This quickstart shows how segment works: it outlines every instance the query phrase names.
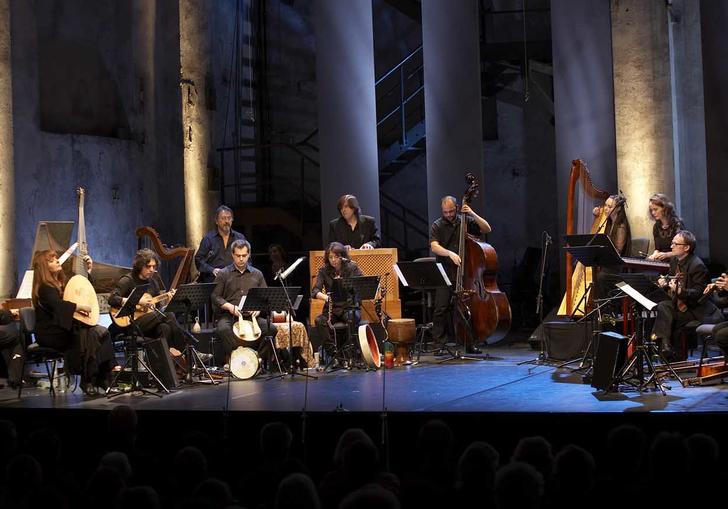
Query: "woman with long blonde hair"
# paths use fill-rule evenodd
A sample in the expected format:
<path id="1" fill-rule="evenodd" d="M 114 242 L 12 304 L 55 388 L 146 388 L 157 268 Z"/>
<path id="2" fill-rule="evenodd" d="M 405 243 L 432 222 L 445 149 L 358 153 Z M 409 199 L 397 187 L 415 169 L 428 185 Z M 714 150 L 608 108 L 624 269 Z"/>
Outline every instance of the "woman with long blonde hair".
<path id="1" fill-rule="evenodd" d="M 66 366 L 72 373 L 82 375 L 82 390 L 87 394 L 95 392 L 94 387 L 106 388 L 109 382 L 112 368 L 115 363 L 113 349 L 107 328 L 100 326 L 89 327 L 73 319 L 74 311 L 85 315 L 91 312 L 91 307 L 63 300 L 63 292 L 65 285 L 65 275 L 54 250 L 37 251 L 33 257 L 32 267 L 33 271 L 32 299 L 36 314 L 35 334 L 38 345 L 55 349 L 65 353 Z M 93 266 L 92 260 L 87 257 L 86 264 L 90 276 Z"/>

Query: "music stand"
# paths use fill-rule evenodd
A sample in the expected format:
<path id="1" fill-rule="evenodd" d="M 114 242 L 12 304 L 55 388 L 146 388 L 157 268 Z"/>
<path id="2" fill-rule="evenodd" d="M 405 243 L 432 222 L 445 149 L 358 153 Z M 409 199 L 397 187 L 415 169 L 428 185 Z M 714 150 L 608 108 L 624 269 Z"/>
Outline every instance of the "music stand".
<path id="1" fill-rule="evenodd" d="M 637 322 L 635 329 L 635 350 L 631 358 L 627 360 L 622 368 L 609 384 L 605 392 L 619 389 L 620 384 L 630 385 L 641 392 L 647 389 L 651 385 L 666 396 L 665 388 L 669 388 L 659 378 L 652 359 L 655 357 L 659 359 L 664 367 L 682 384 L 682 380 L 663 355 L 655 342 L 645 340 L 644 321 L 642 317 L 642 309 L 652 311 L 657 305 L 653 299 L 660 300 L 669 299 L 668 295 L 660 288 L 642 274 L 624 274 L 620 276 L 628 276 L 615 285 L 632 298 Z M 645 370 L 649 376 L 645 380 Z M 646 294 L 653 298 L 647 298 Z M 629 279 L 629 284 L 625 281 Z"/>
<path id="2" fill-rule="evenodd" d="M 180 285 L 177 289 L 172 299 L 166 307 L 164 312 L 179 313 L 184 313 L 185 319 L 185 328 L 177 325 L 184 335 L 186 340 L 184 351 L 184 356 L 187 363 L 187 372 L 183 381 L 190 384 L 194 383 L 193 376 L 195 368 L 198 364 L 202 368 L 208 381 L 216 386 L 218 382 L 213 379 L 209 371 L 199 356 L 199 354 L 193 344 L 199 341 L 189 332 L 191 320 L 192 311 L 198 309 L 210 300 L 213 291 L 216 285 L 215 283 L 192 283 L 190 284 Z M 206 381 L 198 380 L 201 383 L 207 383 Z"/>
<path id="3" fill-rule="evenodd" d="M 424 299 L 424 290 L 435 290 L 452 286 L 452 285 L 441 263 L 433 261 L 431 262 L 398 262 L 393 266 L 394 270 L 403 286 L 408 287 L 422 291 L 423 321 L 425 320 Z M 427 325 L 423 323 L 420 335 L 415 346 L 417 350 L 417 358 L 415 363 L 419 363 L 421 354 L 423 350 L 424 340 L 427 329 Z"/>
<path id="4" fill-rule="evenodd" d="M 134 319 L 134 315 L 137 311 L 137 306 L 140 300 L 150 286 L 149 284 L 136 286 L 122 306 L 114 316 L 114 318 L 130 317 L 130 353 L 127 357 L 124 365 L 121 370 L 116 373 L 111 383 L 105 392 L 108 399 L 124 394 L 136 391 L 149 394 L 152 394 L 161 398 L 161 394 L 150 391 L 143 387 L 139 378 L 138 364 L 141 364 L 162 390 L 168 393 L 170 392 L 147 364 L 139 357 L 137 347 L 136 336 L 136 324 Z M 130 364 L 131 370 L 131 383 L 129 388 L 113 394 L 110 394 L 113 387 L 118 387 L 117 381 L 119 377 Z"/>

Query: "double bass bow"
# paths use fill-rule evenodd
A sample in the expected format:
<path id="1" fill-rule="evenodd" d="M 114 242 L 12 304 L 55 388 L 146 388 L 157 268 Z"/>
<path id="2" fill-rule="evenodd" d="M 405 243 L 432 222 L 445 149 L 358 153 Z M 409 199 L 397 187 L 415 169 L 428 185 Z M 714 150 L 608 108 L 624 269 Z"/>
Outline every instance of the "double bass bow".
<path id="1" fill-rule="evenodd" d="M 467 233 L 467 219 L 465 214 L 460 215 L 459 245 L 458 252 L 461 262 L 458 267 L 455 284 L 455 317 L 454 321 L 455 335 L 466 348 L 471 348 L 476 343 L 486 342 L 490 344 L 500 340 L 507 334 L 511 323 L 511 311 L 507 296 L 500 291 L 497 285 L 498 259 L 496 251 L 490 244 L 478 240 Z M 462 204 L 467 204 L 478 195 L 479 186 L 474 175 L 468 172 L 466 179 L 468 186 L 463 196 Z"/>

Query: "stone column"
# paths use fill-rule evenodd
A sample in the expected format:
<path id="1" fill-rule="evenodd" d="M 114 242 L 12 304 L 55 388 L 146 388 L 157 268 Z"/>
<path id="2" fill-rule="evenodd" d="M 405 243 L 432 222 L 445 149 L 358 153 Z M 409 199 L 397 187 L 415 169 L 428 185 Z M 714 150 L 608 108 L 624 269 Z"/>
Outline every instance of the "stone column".
<path id="1" fill-rule="evenodd" d="M 10 297 L 16 286 L 15 228 L 15 191 L 13 135 L 12 80 L 10 4 L 10 0 L 0 0 L 0 298 Z"/>
<path id="2" fill-rule="evenodd" d="M 626 195 L 629 206 L 627 210 L 633 237 L 645 237 L 652 240 L 652 221 L 646 214 L 649 196 L 658 191 L 675 198 L 675 181 L 673 151 L 673 117 L 667 13 L 664 0 L 612 0 L 611 7 L 616 139 L 618 183 Z"/>
<path id="3" fill-rule="evenodd" d="M 370 0 L 316 0 L 314 13 L 317 48 L 316 64 L 318 93 L 322 230 L 323 242 L 327 241 L 328 221 L 338 216 L 336 201 L 341 194 L 353 194 L 357 196 L 363 212 L 379 218 L 379 183 L 373 42 L 372 4 Z"/>
<path id="4" fill-rule="evenodd" d="M 488 185 L 483 180 L 483 156 L 478 11 L 477 0 L 423 0 L 422 5 L 422 24 L 425 92 L 425 117 L 427 136 L 427 187 L 429 218 L 431 222 L 441 216 L 440 197 L 448 194 L 460 197 L 466 188 L 464 177 L 469 171 L 477 177 L 481 186 Z M 481 196 L 473 202 L 474 210 L 487 219 L 487 214 L 482 205 L 485 199 Z"/>
<path id="5" fill-rule="evenodd" d="M 179 5 L 182 114 L 184 157 L 184 190 L 187 246 L 197 247 L 204 235 L 211 211 L 208 201 L 207 170 L 208 155 L 210 148 L 210 119 L 205 103 L 205 77 L 209 66 L 208 9 L 211 5 L 204 0 L 180 0 Z"/>

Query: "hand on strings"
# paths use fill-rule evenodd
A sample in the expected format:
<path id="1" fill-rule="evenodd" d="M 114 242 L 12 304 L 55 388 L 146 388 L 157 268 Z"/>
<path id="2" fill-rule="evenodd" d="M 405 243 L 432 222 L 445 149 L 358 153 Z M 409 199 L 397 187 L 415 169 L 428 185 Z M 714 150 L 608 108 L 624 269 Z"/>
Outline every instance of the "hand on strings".
<path id="1" fill-rule="evenodd" d="M 703 292 L 704 295 L 711 293 L 717 287 L 716 283 L 711 283 L 707 285 L 706 286 Z"/>
<path id="2" fill-rule="evenodd" d="M 461 264 L 461 260 L 458 254 L 454 253 L 455 252 L 450 251 L 448 255 L 450 259 L 456 266 L 460 266 Z"/>
<path id="3" fill-rule="evenodd" d="M 719 289 L 724 291 L 728 290 L 728 276 L 725 272 L 715 281 L 714 285 Z"/>
<path id="4" fill-rule="evenodd" d="M 662 288 L 664 288 L 668 286 L 668 280 L 664 276 L 660 276 L 657 281 L 657 284 Z"/>
<path id="5" fill-rule="evenodd" d="M 150 295 L 146 294 L 139 300 L 139 305 L 144 308 L 150 308 L 152 305 L 152 298 Z"/>
<path id="6" fill-rule="evenodd" d="M 461 212 L 462 214 L 473 215 L 474 213 L 470 206 L 467 204 L 463 204 L 461 207 Z"/>
<path id="7" fill-rule="evenodd" d="M 669 287 L 672 292 L 676 292 L 678 288 L 678 284 L 677 279 L 671 279 L 669 282 Z"/>
<path id="8" fill-rule="evenodd" d="M 222 269 L 220 268 L 214 268 L 212 272 L 214 277 L 217 277 L 219 273 Z"/>
<path id="9" fill-rule="evenodd" d="M 90 306 L 81 304 L 76 304 L 76 312 L 84 316 L 90 316 L 91 311 L 92 311 Z"/>
<path id="10" fill-rule="evenodd" d="M 83 261 L 85 262 L 86 268 L 87 273 L 91 273 L 93 269 L 93 262 L 92 258 L 88 255 L 87 255 L 83 257 Z"/>

